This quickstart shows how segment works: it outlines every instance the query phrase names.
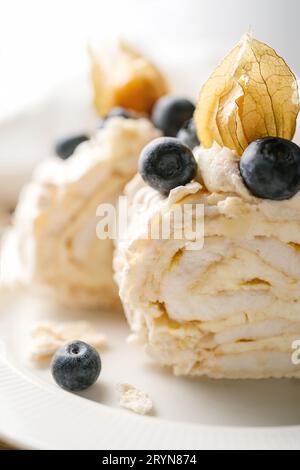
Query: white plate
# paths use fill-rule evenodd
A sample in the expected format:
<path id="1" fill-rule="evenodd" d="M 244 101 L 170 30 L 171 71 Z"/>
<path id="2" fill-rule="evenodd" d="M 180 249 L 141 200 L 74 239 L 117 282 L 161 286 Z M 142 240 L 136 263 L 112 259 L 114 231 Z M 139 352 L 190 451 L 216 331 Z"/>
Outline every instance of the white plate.
<path id="1" fill-rule="evenodd" d="M 300 382 L 292 380 L 275 381 L 226 381 L 196 380 L 174 377 L 167 371 L 159 369 L 142 353 L 139 346 L 126 343 L 128 328 L 121 313 L 103 312 L 96 314 L 59 310 L 50 303 L 25 293 L 18 291 L 0 294 L 0 338 L 3 346 L 0 362 L 0 437 L 21 447 L 40 449 L 192 449 L 246 448 L 265 449 L 300 449 Z M 28 345 L 29 331 L 36 321 L 43 319 L 66 320 L 75 320 L 83 317 L 91 321 L 109 337 L 109 348 L 102 353 L 103 369 L 99 381 L 89 390 L 77 396 L 60 390 L 53 382 L 48 367 L 40 369 L 28 362 Z M 155 405 L 154 415 L 150 417 L 140 417 L 118 407 L 115 384 L 120 381 L 125 381 L 136 385 L 149 393 Z"/>
<path id="2" fill-rule="evenodd" d="M 0 357 L 0 437 L 20 447 L 47 449 L 71 448 L 94 449 L 149 449 L 268 448 L 300 448 L 300 381 L 224 381 L 196 380 L 174 377 L 168 372 L 157 367 L 144 355 L 139 347 L 127 344 L 125 340 L 129 332 L 123 315 L 107 312 L 92 314 L 59 310 L 48 302 L 35 298 L 24 292 L 15 291 L 8 293 L 0 292 L 0 339 L 5 346 Z M 0 205 L 14 204 L 20 185 L 25 181 L 36 162 L 48 154 L 55 136 L 84 128 L 90 129 L 94 125 L 95 117 L 89 106 L 89 94 L 82 82 L 75 82 L 60 89 L 45 101 L 5 122 L 0 127 L 0 148 L 10 159 L 0 159 Z M 29 330 L 36 321 L 47 318 L 66 320 L 89 318 L 109 337 L 110 348 L 102 355 L 103 369 L 99 382 L 88 391 L 78 396 L 61 391 L 53 382 L 48 369 L 35 369 L 27 360 Z M 121 381 L 132 383 L 149 393 L 155 405 L 155 412 L 153 417 L 141 417 L 118 408 L 115 384 Z"/>

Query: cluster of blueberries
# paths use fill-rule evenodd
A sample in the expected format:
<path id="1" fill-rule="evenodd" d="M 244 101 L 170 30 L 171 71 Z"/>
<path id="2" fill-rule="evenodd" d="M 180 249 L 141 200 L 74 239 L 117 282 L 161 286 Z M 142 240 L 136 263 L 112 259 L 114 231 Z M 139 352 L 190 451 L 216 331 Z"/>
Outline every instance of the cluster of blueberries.
<path id="1" fill-rule="evenodd" d="M 245 150 L 240 160 L 240 174 L 246 186 L 255 197 L 277 201 L 288 200 L 300 191 L 300 148 L 294 143 L 285 139 L 274 137 L 267 137 L 252 142 Z M 146 146 L 141 154 L 139 164 L 139 171 L 145 182 L 165 196 L 174 188 L 187 184 L 195 178 L 197 171 L 197 164 L 191 149 L 177 139 L 165 137 L 155 140 Z"/>
<path id="2" fill-rule="evenodd" d="M 168 195 L 173 188 L 186 184 L 195 178 L 197 171 L 197 166 L 192 149 L 199 144 L 193 119 L 193 105 L 186 100 L 179 100 L 167 98 L 162 98 L 154 108 L 153 117 L 153 123 L 164 132 L 165 137 L 155 140 L 146 146 L 142 152 L 139 163 L 139 171 L 146 183 L 164 195 Z M 300 148 L 294 143 L 286 139 L 275 137 L 266 137 L 252 142 L 245 150 L 240 160 L 240 174 L 246 186 L 253 195 L 259 198 L 279 201 L 289 199 L 295 195 L 300 189 Z M 189 111 L 191 113 L 189 120 L 184 123 L 181 119 L 187 117 Z M 175 127 L 180 123 L 181 129 Z"/>
<path id="3" fill-rule="evenodd" d="M 161 130 L 165 136 L 176 137 L 184 144 L 191 148 L 193 148 L 199 144 L 193 119 L 193 115 L 195 110 L 195 105 L 188 99 L 169 96 L 165 96 L 158 100 L 152 111 L 151 119 L 155 127 Z M 67 159 L 72 155 L 79 144 L 90 139 L 89 135 L 84 133 L 60 139 L 56 142 L 55 151 L 58 156 L 63 159 Z M 127 119 L 138 119 L 141 115 L 131 110 L 120 107 L 115 107 L 105 117 L 100 119 L 96 128 L 100 129 L 104 127 L 108 120 L 115 117 L 121 117 Z"/>
<path id="4" fill-rule="evenodd" d="M 192 151 L 199 143 L 193 118 L 195 106 L 189 99 L 170 96 L 164 96 L 156 102 L 151 117 L 154 126 L 162 131 L 164 137 L 156 139 L 145 147 L 141 155 L 139 163 L 139 171 L 145 182 L 166 197 L 173 188 L 187 184 L 195 178 L 197 171 L 197 165 Z M 268 137 L 252 142 L 243 153 L 240 162 L 240 172 L 246 186 L 255 197 L 279 201 L 291 198 L 300 190 L 300 148 L 294 143 L 285 139 L 276 137 Z M 64 159 L 68 158 L 80 143 L 89 139 L 89 135 L 83 134 L 58 141 L 56 145 L 56 154 Z M 103 128 L 107 121 L 113 117 L 119 117 L 135 119 L 141 116 L 132 111 L 122 108 L 114 108 L 107 116 L 100 120 L 98 127 Z"/>

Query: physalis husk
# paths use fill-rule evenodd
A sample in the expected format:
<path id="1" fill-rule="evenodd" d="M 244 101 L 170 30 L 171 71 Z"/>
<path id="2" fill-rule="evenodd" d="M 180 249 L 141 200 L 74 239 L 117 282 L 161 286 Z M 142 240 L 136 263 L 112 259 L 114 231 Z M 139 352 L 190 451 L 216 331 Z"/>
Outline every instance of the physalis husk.
<path id="1" fill-rule="evenodd" d="M 239 43 L 229 54 L 217 68 L 202 88 L 195 115 L 195 120 L 199 139 L 204 147 L 209 148 L 216 142 L 220 145 L 228 147 L 241 155 L 246 147 L 254 140 L 268 136 L 281 137 L 291 140 L 295 134 L 296 121 L 299 110 L 299 99 L 297 81 L 294 75 L 285 62 L 272 48 L 253 38 L 251 34 L 246 34 Z"/>

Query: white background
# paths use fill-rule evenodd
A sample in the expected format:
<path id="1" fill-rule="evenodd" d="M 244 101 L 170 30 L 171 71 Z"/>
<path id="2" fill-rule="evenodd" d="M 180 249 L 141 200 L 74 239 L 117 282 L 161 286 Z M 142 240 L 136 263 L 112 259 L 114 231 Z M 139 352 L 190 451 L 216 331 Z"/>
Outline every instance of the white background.
<path id="1" fill-rule="evenodd" d="M 244 31 L 251 27 L 257 37 L 272 44 L 287 60 L 294 69 L 300 71 L 300 54 L 298 50 L 299 39 L 300 9 L 300 0 L 48 0 L 0 0 L 0 117 L 29 102 L 35 97 L 44 93 L 50 88 L 74 75 L 77 71 L 86 69 L 86 42 L 98 38 L 120 36 L 132 39 L 140 47 L 147 50 L 158 60 L 162 49 L 180 62 L 189 52 L 191 42 L 198 45 L 198 49 L 193 53 L 195 62 L 199 62 L 204 54 L 208 55 L 218 47 L 220 57 L 235 43 Z M 187 76 L 193 73 L 191 60 L 186 71 Z"/>

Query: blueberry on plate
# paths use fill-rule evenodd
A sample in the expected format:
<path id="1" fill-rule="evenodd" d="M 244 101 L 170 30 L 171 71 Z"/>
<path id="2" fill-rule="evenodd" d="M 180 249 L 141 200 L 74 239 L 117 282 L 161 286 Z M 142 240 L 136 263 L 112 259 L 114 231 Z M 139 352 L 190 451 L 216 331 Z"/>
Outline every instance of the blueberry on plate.
<path id="1" fill-rule="evenodd" d="M 289 199 L 295 195 L 300 189 L 300 149 L 295 143 L 281 138 L 267 137 L 253 142 L 247 147 L 242 156 L 240 162 L 240 171 L 245 184 L 253 195 L 260 198 L 279 201 Z"/>
<path id="2" fill-rule="evenodd" d="M 179 131 L 186 121 L 192 118 L 195 110 L 195 105 L 188 99 L 170 96 L 164 96 L 157 101 L 154 106 L 152 113 L 152 119 L 154 126 L 162 131 L 165 136 L 176 137 Z"/>
<path id="3" fill-rule="evenodd" d="M 139 163 L 139 171 L 142 177 L 147 184 L 164 195 L 168 195 L 171 190 L 179 186 L 185 185 L 195 178 L 197 171 L 197 164 L 193 154 L 190 148 L 183 144 L 177 138 L 164 137 L 153 140 L 143 150 L 140 156 Z"/>
<path id="4" fill-rule="evenodd" d="M 65 390 L 74 392 L 84 390 L 94 384 L 98 378 L 101 371 L 101 361 L 100 356 L 96 349 L 82 341 L 73 341 L 68 343 L 56 351 L 51 364 L 51 371 L 54 379 L 59 386 Z"/>
<path id="5" fill-rule="evenodd" d="M 58 140 L 55 146 L 55 151 L 58 156 L 63 159 L 68 159 L 74 152 L 78 145 L 90 139 L 89 138 L 86 134 L 80 134 L 78 135 L 71 136 Z"/>
<path id="6" fill-rule="evenodd" d="M 179 131 L 177 135 L 177 138 L 184 144 L 190 148 L 193 149 L 200 144 L 197 134 L 194 119 L 191 119 L 187 121 Z"/>

